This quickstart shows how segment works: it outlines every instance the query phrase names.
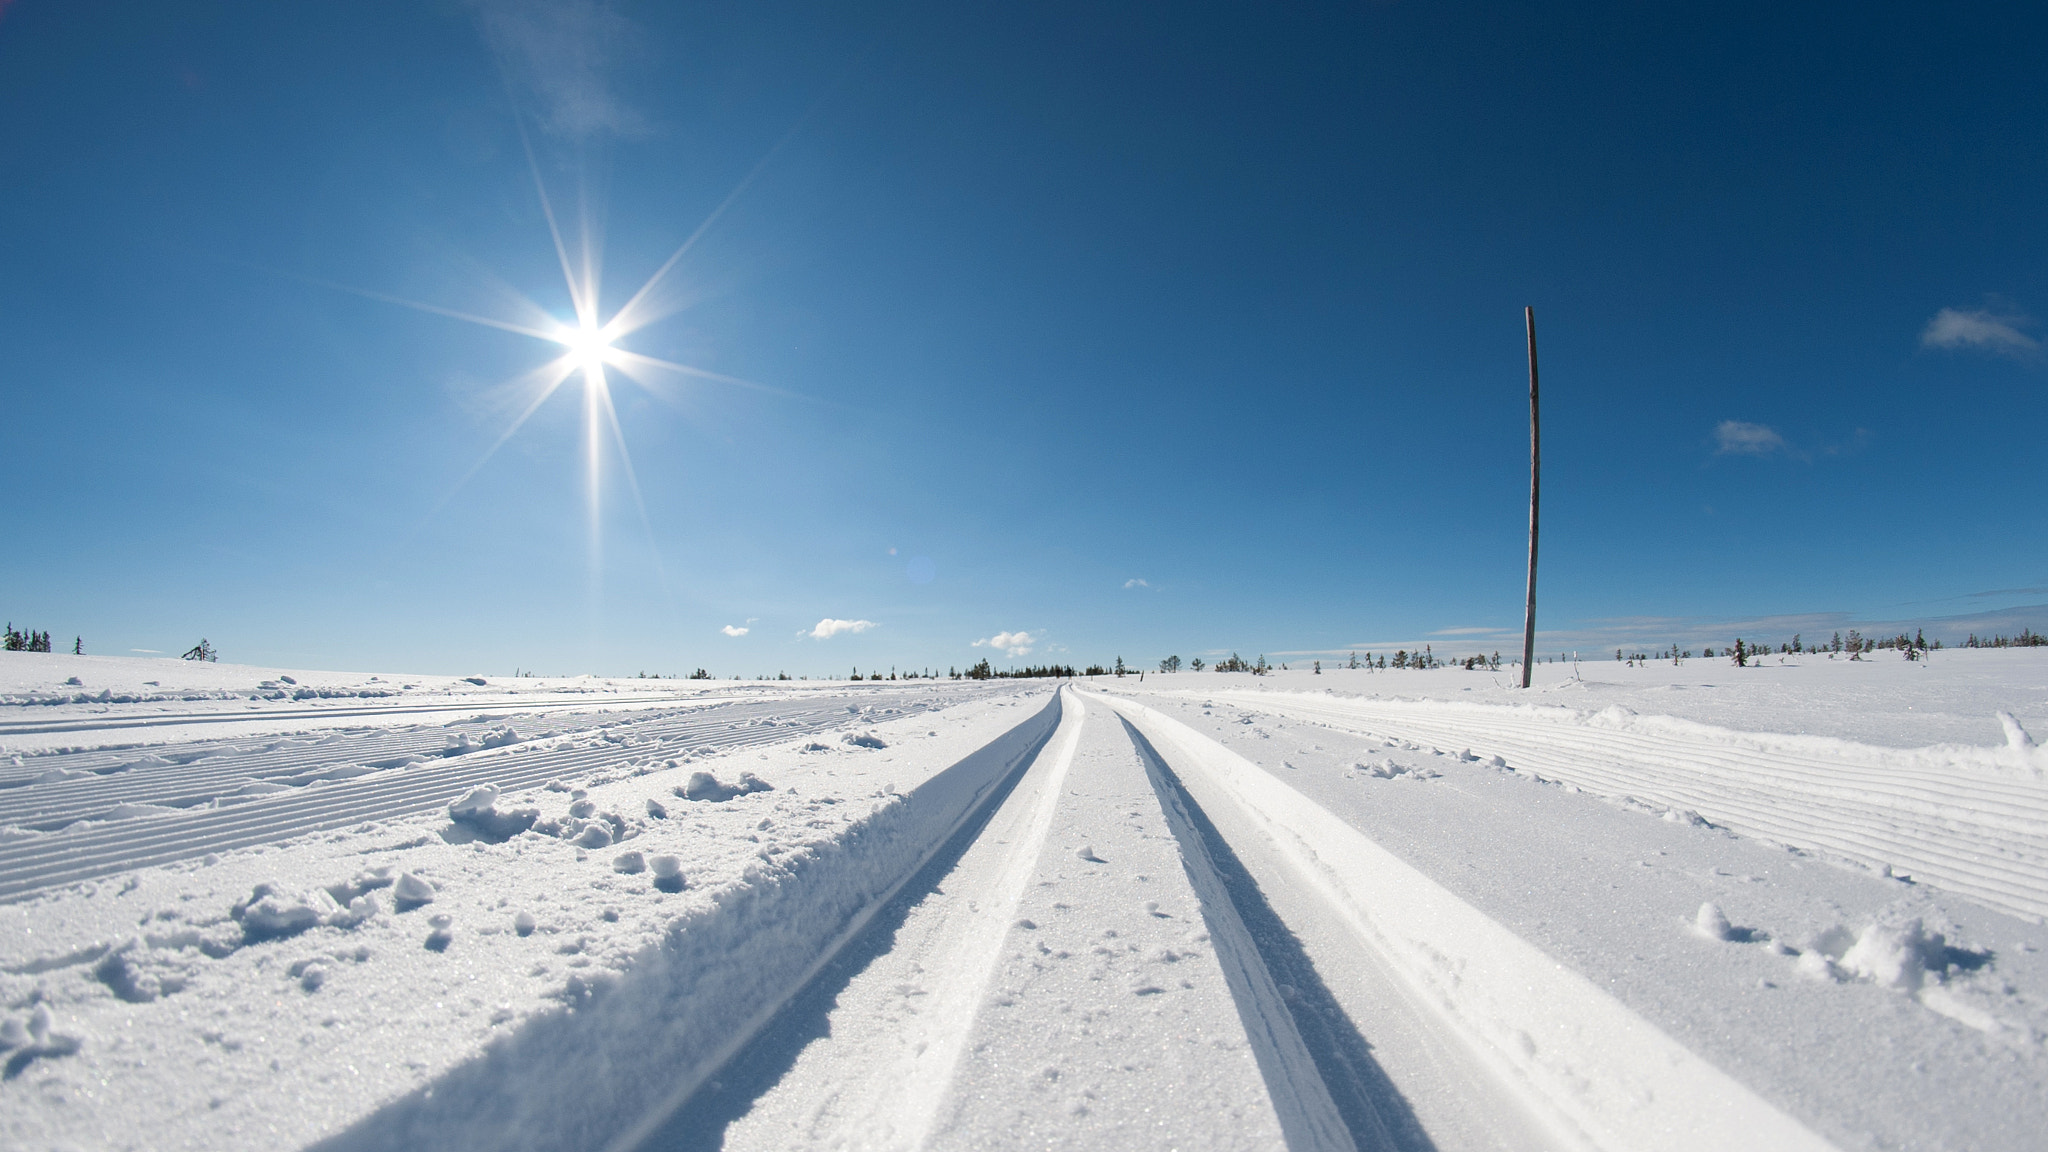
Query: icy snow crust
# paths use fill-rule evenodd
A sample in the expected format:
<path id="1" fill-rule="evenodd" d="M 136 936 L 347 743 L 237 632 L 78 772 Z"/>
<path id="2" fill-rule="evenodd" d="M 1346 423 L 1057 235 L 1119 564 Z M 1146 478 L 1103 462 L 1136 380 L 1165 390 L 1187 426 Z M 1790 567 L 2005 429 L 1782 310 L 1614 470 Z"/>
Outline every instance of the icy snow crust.
<path id="1" fill-rule="evenodd" d="M 1147 677 L 1082 685 L 554 683 L 490 698 L 494 684 L 197 667 L 197 681 L 396 685 L 411 698 L 141 700 L 0 707 L 0 1018 L 0 1146 L 180 1148 L 1598 1148 L 2032 1147 L 2048 1118 L 2048 933 L 2029 906 L 2041 835 L 2036 653 L 1938 653 L 1934 667 L 1838 662 L 1764 669 L 1774 688 L 1675 686 L 1663 668 L 1585 669 L 1524 696 L 1479 673 Z M 73 661 L 0 665 L 25 700 L 96 691 Z M 134 661 L 165 689 L 185 690 L 172 661 Z M 1800 695 L 1826 702 L 1826 717 L 1801 717 Z"/>

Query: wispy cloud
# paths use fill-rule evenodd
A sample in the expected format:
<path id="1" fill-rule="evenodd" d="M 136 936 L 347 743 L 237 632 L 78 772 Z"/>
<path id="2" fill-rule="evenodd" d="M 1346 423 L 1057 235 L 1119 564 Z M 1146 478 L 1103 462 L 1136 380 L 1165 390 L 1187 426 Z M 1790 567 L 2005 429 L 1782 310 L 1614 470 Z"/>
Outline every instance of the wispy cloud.
<path id="1" fill-rule="evenodd" d="M 1475 627 L 1457 627 L 1432 631 L 1429 635 L 1436 636 L 1464 636 L 1506 634 L 1508 630 L 1497 628 Z"/>
<path id="2" fill-rule="evenodd" d="M 1023 631 L 999 632 L 993 637 L 973 641 L 973 647 L 989 647 L 1003 650 L 1008 656 L 1017 657 L 1029 654 L 1038 642 L 1030 633 Z"/>
<path id="3" fill-rule="evenodd" d="M 847 620 L 824 618 L 808 634 L 812 639 L 825 640 L 842 633 L 860 633 L 878 626 L 875 622 L 864 620 Z"/>
<path id="4" fill-rule="evenodd" d="M 1734 420 L 1723 420 L 1716 426 L 1715 433 L 1720 454 L 1766 455 L 1771 453 L 1788 451 L 1788 445 L 1780 433 L 1766 425 Z"/>
<path id="5" fill-rule="evenodd" d="M 144 654 L 162 654 L 160 650 L 156 650 L 140 648 L 131 648 L 129 651 Z"/>
<path id="6" fill-rule="evenodd" d="M 2048 594 L 2048 587 L 2024 587 L 1981 591 L 1968 594 L 1966 598 L 1973 599 L 2004 598 L 2019 595 L 2035 595 Z"/>
<path id="7" fill-rule="evenodd" d="M 747 627 L 743 626 L 726 625 L 721 628 L 721 632 L 730 637 L 738 637 L 746 635 L 751 630 Z"/>
<path id="8" fill-rule="evenodd" d="M 1123 587 L 1127 589 L 1140 588 L 1150 588 L 1151 586 L 1144 578 L 1131 578 L 1124 582 Z"/>
<path id="9" fill-rule="evenodd" d="M 2040 342 L 2020 329 L 2032 326 L 2032 319 L 2014 310 L 1941 308 L 1927 324 L 1921 335 L 1921 347 L 1954 351 L 1982 351 L 2014 357 L 2028 356 L 2039 351 Z"/>
<path id="10" fill-rule="evenodd" d="M 634 43 L 634 26 L 608 5 L 591 0 L 469 0 L 486 39 L 511 81 L 531 91 L 540 102 L 540 123 L 553 134 L 578 139 L 601 135 L 634 136 L 646 130 L 645 118 L 614 95 L 607 74 L 621 48 Z"/>

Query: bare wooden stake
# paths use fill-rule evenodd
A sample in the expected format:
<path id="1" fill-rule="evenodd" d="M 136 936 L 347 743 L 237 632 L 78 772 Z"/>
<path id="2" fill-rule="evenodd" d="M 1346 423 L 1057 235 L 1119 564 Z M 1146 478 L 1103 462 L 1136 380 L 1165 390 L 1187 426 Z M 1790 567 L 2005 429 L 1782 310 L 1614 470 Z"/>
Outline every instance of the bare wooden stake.
<path id="1" fill-rule="evenodd" d="M 1525 609 L 1525 630 L 1522 669 L 1522 688 L 1527 689 L 1531 684 L 1535 637 L 1535 629 L 1540 471 L 1540 444 L 1538 410 L 1538 379 L 1536 331 L 1532 307 L 1524 307 L 1528 339 L 1530 426 L 1530 479 L 1528 569 Z"/>

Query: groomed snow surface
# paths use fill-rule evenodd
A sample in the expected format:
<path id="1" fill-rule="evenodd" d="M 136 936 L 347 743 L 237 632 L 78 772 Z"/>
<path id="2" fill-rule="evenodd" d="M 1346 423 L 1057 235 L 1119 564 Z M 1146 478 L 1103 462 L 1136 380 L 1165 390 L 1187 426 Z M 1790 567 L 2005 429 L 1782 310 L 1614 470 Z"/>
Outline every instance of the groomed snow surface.
<path id="1" fill-rule="evenodd" d="M 1053 683 L 758 683 L 395 677 L 33 654 L 0 655 L 0 1147 L 184 1149 L 1180 1148 L 1401 1149 L 2035 1148 L 2048 1124 L 2048 757 L 2028 735 L 2048 728 L 2048 653 L 1974 650 L 1903 660 L 1543 664 L 1529 693 L 1488 672 L 1196 674 Z"/>

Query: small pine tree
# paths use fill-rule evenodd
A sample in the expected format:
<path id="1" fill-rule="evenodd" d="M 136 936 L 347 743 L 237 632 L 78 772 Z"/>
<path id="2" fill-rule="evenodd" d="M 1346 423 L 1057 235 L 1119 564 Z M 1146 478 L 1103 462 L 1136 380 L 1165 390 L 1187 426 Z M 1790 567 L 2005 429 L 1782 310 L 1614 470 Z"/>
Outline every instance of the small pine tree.
<path id="1" fill-rule="evenodd" d="M 1735 664 L 1739 667 L 1747 667 L 1749 651 L 1743 640 L 1738 637 L 1731 652 Z"/>
<path id="2" fill-rule="evenodd" d="M 1313 662 L 1313 673 L 1319 675 L 1321 671 L 1319 658 Z"/>
<path id="3" fill-rule="evenodd" d="M 75 637 L 73 655 L 83 655 L 82 644 L 82 637 Z"/>

